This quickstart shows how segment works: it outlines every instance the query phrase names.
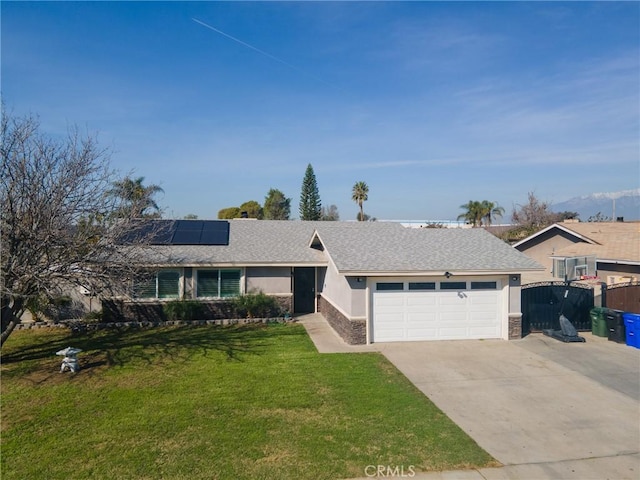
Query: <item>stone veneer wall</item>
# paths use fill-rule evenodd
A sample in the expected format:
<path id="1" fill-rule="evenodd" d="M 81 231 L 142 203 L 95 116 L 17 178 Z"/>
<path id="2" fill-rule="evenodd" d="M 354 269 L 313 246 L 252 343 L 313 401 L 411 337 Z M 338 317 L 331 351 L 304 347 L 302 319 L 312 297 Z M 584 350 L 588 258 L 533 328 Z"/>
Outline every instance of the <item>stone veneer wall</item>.
<path id="1" fill-rule="evenodd" d="M 522 338 L 522 314 L 509 314 L 509 337 L 508 335 L 509 340 L 519 339 Z"/>
<path id="2" fill-rule="evenodd" d="M 366 344 L 366 320 L 350 320 L 338 310 L 328 301 L 323 296 L 319 296 L 318 301 L 318 310 L 325 318 L 331 326 L 343 339 L 347 344 L 355 345 Z"/>

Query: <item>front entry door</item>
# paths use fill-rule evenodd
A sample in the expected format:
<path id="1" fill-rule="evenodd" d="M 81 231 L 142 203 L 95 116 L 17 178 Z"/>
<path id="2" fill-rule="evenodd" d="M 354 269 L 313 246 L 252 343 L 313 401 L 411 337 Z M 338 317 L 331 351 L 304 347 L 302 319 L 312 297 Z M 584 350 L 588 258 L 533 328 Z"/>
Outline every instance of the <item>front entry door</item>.
<path id="1" fill-rule="evenodd" d="M 293 297 L 293 305 L 294 313 L 315 313 L 315 267 L 296 267 L 294 270 Z"/>

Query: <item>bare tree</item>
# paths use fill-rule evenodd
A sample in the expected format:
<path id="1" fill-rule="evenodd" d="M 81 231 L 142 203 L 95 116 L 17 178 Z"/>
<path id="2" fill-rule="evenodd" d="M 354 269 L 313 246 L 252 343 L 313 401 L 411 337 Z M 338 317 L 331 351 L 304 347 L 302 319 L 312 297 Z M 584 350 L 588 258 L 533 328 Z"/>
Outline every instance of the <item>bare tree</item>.
<path id="1" fill-rule="evenodd" d="M 550 208 L 549 203 L 538 199 L 533 192 L 528 192 L 528 203 L 521 205 L 514 205 L 511 219 L 514 227 L 503 233 L 499 236 L 504 240 L 510 243 L 520 240 L 539 231 L 556 222 L 561 221 L 569 216 L 578 215 L 573 212 L 554 213 Z"/>
<path id="2" fill-rule="evenodd" d="M 514 209 L 512 215 L 512 222 L 522 227 L 535 231 L 546 227 L 558 221 L 559 215 L 550 210 L 550 206 L 548 202 L 541 201 L 535 196 L 534 192 L 528 192 L 528 202 L 523 205 L 517 205 Z"/>
<path id="3" fill-rule="evenodd" d="M 0 285 L 1 315 L 0 346 L 4 343 L 21 319 L 30 299 L 44 296 L 52 298 L 63 293 L 65 289 L 78 286 L 103 292 L 114 291 L 136 273 L 137 245 L 144 247 L 146 238 L 139 237 L 124 251 L 118 241 L 132 228 L 133 217 L 118 217 L 113 213 L 122 211 L 120 201 L 109 193 L 115 179 L 114 172 L 110 169 L 108 150 L 100 148 L 95 137 L 80 135 L 77 129 L 71 129 L 63 140 L 56 140 L 40 132 L 38 119 L 32 116 L 20 117 L 11 116 L 3 109 L 1 124 L 0 207 L 0 254 L 1 272 Z"/>
<path id="4" fill-rule="evenodd" d="M 323 206 L 321 209 L 321 220 L 326 221 L 339 221 L 340 219 L 337 205 L 332 204 L 327 208 Z"/>

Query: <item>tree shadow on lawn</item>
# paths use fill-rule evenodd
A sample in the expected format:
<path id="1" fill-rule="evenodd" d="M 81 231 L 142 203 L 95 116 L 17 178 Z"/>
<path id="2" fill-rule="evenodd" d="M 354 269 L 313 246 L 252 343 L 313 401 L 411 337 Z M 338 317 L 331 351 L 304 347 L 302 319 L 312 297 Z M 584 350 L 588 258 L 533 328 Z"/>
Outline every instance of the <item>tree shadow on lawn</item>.
<path id="1" fill-rule="evenodd" d="M 164 327 L 144 329 L 132 327 L 120 329 L 113 329 L 75 334 L 69 331 L 61 335 L 59 331 L 53 331 L 42 334 L 38 332 L 38 339 L 23 347 L 3 348 L 2 356 L 3 374 L 27 374 L 46 369 L 47 374 L 55 364 L 59 370 L 62 357 L 54 356 L 56 352 L 68 346 L 79 348 L 83 351 L 78 356 L 81 372 L 89 373 L 104 367 L 124 366 L 140 363 L 154 364 L 163 363 L 169 364 L 186 362 L 195 355 L 207 356 L 213 352 L 224 352 L 227 361 L 243 361 L 244 354 L 260 355 L 277 336 L 305 334 L 300 329 L 274 328 L 264 324 L 247 324 L 224 326 L 190 326 Z"/>

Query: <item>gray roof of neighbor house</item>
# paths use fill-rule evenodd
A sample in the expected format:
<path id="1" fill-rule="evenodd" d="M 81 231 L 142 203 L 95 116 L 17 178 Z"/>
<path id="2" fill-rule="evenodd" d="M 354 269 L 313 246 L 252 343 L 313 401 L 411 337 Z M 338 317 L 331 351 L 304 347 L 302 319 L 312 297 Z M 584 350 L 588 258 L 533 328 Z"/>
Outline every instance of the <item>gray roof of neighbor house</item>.
<path id="1" fill-rule="evenodd" d="M 325 230 L 321 228 L 317 230 L 317 236 L 324 246 L 339 271 L 346 274 L 367 274 L 435 272 L 514 272 L 540 270 L 544 268 L 533 260 L 482 229 L 422 229 L 406 228 L 392 232 L 381 232 L 376 236 L 369 235 L 363 230 L 342 231 L 337 229 Z"/>
<path id="2" fill-rule="evenodd" d="M 384 273 L 447 271 L 500 271 L 513 272 L 542 269 L 537 263 L 482 229 L 411 229 L 394 222 L 333 222 L 277 221 L 239 219 L 229 221 L 229 245 L 160 245 L 149 247 L 141 261 L 152 265 L 213 266 L 247 266 L 251 265 L 314 266 L 327 265 L 330 257 L 341 272 Z M 319 244 L 314 238 L 318 238 L 324 248 L 317 248 Z"/>

